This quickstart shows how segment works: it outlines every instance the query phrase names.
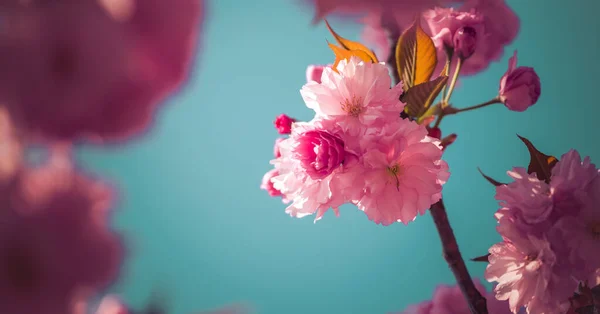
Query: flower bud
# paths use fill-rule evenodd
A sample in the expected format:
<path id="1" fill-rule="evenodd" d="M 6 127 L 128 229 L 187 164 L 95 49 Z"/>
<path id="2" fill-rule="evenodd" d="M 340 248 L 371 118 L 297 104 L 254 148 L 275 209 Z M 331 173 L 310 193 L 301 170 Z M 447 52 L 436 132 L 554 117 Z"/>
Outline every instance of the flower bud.
<path id="1" fill-rule="evenodd" d="M 472 56 L 475 51 L 477 40 L 477 35 L 475 29 L 472 27 L 466 26 L 458 29 L 455 33 L 453 37 L 454 52 L 460 58 L 464 60 Z"/>
<path id="2" fill-rule="evenodd" d="M 539 77 L 533 68 L 529 67 L 517 67 L 517 62 L 516 51 L 509 61 L 509 67 L 507 71 L 501 79 L 499 91 L 499 95 L 500 99 L 509 110 L 520 112 L 524 111 L 538 101 L 541 93 L 541 83 Z"/>
<path id="3" fill-rule="evenodd" d="M 292 125 L 296 120 L 284 114 L 282 114 L 278 116 L 274 122 L 274 124 L 280 134 L 284 135 L 285 134 L 290 134 Z"/>
<path id="4" fill-rule="evenodd" d="M 306 78 L 307 82 L 311 82 L 312 81 L 316 82 L 320 84 L 321 82 L 321 78 L 323 71 L 326 67 L 327 66 L 321 65 L 310 65 L 307 67 L 306 74 Z"/>

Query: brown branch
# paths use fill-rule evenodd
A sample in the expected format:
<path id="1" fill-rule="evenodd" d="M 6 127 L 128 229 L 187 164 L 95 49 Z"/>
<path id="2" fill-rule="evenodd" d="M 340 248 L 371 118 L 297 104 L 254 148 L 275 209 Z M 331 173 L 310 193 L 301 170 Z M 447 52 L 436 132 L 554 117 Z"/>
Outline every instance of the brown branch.
<path id="1" fill-rule="evenodd" d="M 444 257 L 454 275 L 459 286 L 469 305 L 470 310 L 472 314 L 488 314 L 486 300 L 479 292 L 476 288 L 470 276 L 460 252 L 457 242 L 447 216 L 446 210 L 442 200 L 432 205 L 430 210 L 442 243 Z"/>
<path id="2" fill-rule="evenodd" d="M 395 18 L 396 17 L 391 16 L 388 14 L 384 14 L 381 18 L 381 26 L 387 30 L 388 39 L 390 46 L 390 52 L 388 58 L 386 62 L 391 69 L 394 81 L 393 84 L 399 84 L 400 80 L 399 74 L 397 70 L 396 57 L 396 45 L 401 35 L 401 31 Z"/>

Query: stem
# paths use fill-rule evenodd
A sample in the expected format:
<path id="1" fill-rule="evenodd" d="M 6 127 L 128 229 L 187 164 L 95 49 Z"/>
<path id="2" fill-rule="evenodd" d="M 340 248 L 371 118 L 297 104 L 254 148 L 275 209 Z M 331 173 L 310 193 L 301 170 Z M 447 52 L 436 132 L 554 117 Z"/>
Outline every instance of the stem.
<path id="1" fill-rule="evenodd" d="M 401 34 L 397 26 L 393 25 L 393 23 L 387 22 L 382 22 L 383 26 L 388 30 L 388 39 L 390 43 L 390 53 L 388 59 L 386 63 L 391 67 L 393 78 L 393 84 L 395 85 L 399 83 L 401 78 L 399 76 L 396 59 L 396 48 L 397 42 Z"/>
<path id="2" fill-rule="evenodd" d="M 453 49 L 448 47 L 445 47 L 445 53 L 447 58 L 445 68 L 445 75 L 448 76 L 449 74 L 450 69 L 453 56 Z M 446 95 L 448 91 L 448 84 L 446 84 L 443 89 L 442 95 L 442 99 L 445 99 Z"/>
<path id="3" fill-rule="evenodd" d="M 459 76 L 460 70 L 462 66 L 463 61 L 462 58 L 458 58 L 458 61 L 456 66 L 455 71 L 451 80 L 447 95 L 444 99 L 443 103 L 448 104 L 449 101 L 453 92 L 456 83 Z"/>
<path id="4" fill-rule="evenodd" d="M 432 205 L 430 211 L 432 216 L 441 240 L 443 249 L 443 255 L 451 270 L 461 290 L 469 305 L 470 310 L 472 314 L 488 314 L 486 300 L 479 292 L 476 288 L 470 276 L 460 252 L 457 242 L 447 216 L 445 207 L 442 200 Z"/>
<path id="5" fill-rule="evenodd" d="M 496 97 L 484 103 L 469 107 L 458 109 L 455 110 L 452 114 L 473 110 L 485 107 L 493 104 L 502 103 L 502 102 L 499 97 Z"/>

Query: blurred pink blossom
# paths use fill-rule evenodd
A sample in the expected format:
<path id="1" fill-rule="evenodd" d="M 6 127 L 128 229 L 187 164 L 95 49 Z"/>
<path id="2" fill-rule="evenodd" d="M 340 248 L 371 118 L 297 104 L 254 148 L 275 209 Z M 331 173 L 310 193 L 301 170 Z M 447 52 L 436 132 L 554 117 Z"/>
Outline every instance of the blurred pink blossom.
<path id="1" fill-rule="evenodd" d="M 515 51 L 513 55 L 509 60 L 509 66 L 507 71 L 502 77 L 500 82 L 499 95 L 500 98 L 507 108 L 513 111 L 521 112 L 525 110 L 536 103 L 540 96 L 541 92 L 541 83 L 539 77 L 533 68 L 529 67 L 517 67 L 517 52 Z"/>
<path id="2" fill-rule="evenodd" d="M 84 138 L 88 140 L 120 140 L 139 133 L 147 128 L 157 106 L 186 79 L 197 41 L 204 9 L 202 0 L 183 0 L 173 3 L 157 0 L 67 0 L 48 2 L 21 2 L 6 7 L 3 16 L 3 27 L 0 33 L 0 65 L 3 70 L 0 76 L 0 100 L 8 109 L 16 124 L 30 138 L 71 140 Z"/>
<path id="3" fill-rule="evenodd" d="M 108 295 L 101 300 L 100 304 L 94 314 L 141 314 L 147 312 L 141 311 L 134 311 L 130 309 L 121 301 L 119 297 L 112 295 Z M 194 314 L 247 314 L 251 313 L 250 309 L 246 306 L 238 305 L 230 305 L 221 308 L 210 311 L 194 312 Z M 168 314 L 164 309 L 160 309 L 151 312 L 147 311 L 148 314 Z"/>
<path id="4" fill-rule="evenodd" d="M 355 57 L 348 60 L 342 60 L 338 66 L 339 73 L 330 68 L 324 68 L 321 84 L 313 81 L 305 84 L 301 90 L 301 94 L 307 106 L 315 111 L 317 117 L 333 121 L 339 124 L 343 131 L 352 136 L 356 136 L 367 127 L 376 123 L 382 123 L 382 119 L 395 119 L 402 110 L 405 105 L 398 100 L 403 86 L 399 84 L 390 89 L 391 79 L 387 67 L 380 63 L 366 63 Z"/>
<path id="5" fill-rule="evenodd" d="M 15 314 L 47 313 L 54 314 L 70 314 L 75 312 L 79 300 L 90 296 L 111 283 L 118 275 L 124 252 L 119 236 L 110 230 L 108 220 L 113 192 L 107 185 L 81 174 L 59 163 L 52 163 L 45 167 L 32 170 L 23 169 L 12 181 L 0 187 L 1 202 L 5 205 L 0 213 L 2 224 L 0 231 L 0 312 Z"/>
<path id="6" fill-rule="evenodd" d="M 421 303 L 409 306 L 402 312 L 399 314 L 462 314 L 469 313 L 468 305 L 458 285 L 439 285 L 435 290 L 432 299 Z M 508 302 L 495 299 L 493 293 L 488 293 L 479 280 L 474 280 L 474 283 L 477 289 L 487 300 L 487 306 L 489 314 L 510 314 L 511 312 L 508 306 Z"/>

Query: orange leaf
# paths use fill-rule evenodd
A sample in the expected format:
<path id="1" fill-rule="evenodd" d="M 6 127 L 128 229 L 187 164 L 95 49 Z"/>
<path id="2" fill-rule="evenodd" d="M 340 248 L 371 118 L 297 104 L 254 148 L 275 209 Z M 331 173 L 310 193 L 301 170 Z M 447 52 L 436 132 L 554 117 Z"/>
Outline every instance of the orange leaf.
<path id="1" fill-rule="evenodd" d="M 405 86 L 409 88 L 429 81 L 437 64 L 437 55 L 436 48 L 431 38 L 425 33 L 421 27 L 418 19 L 416 19 L 412 26 L 402 33 L 398 41 L 396 47 L 396 60 L 398 73 Z"/>
<path id="2" fill-rule="evenodd" d="M 375 63 L 379 62 L 377 58 L 373 52 L 368 48 L 360 43 L 351 41 L 344 38 L 340 36 L 332 29 L 329 23 L 325 20 L 326 25 L 328 29 L 343 49 L 350 51 L 360 51 L 361 59 L 366 62 L 371 62 Z M 363 58 L 365 55 L 368 56 L 368 60 L 364 60 Z M 352 54 L 355 55 L 357 54 Z"/>
<path id="3" fill-rule="evenodd" d="M 346 50 L 331 43 L 328 43 L 329 46 L 333 51 L 336 57 L 333 67 L 332 65 L 333 70 L 337 72 L 337 67 L 340 62 L 345 59 L 349 59 L 350 57 L 355 56 L 359 58 L 365 62 L 371 62 L 370 56 L 366 53 L 362 51 L 358 50 Z"/>

